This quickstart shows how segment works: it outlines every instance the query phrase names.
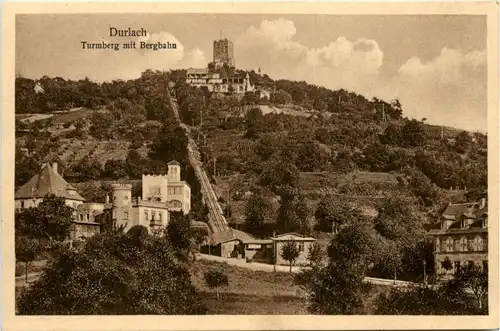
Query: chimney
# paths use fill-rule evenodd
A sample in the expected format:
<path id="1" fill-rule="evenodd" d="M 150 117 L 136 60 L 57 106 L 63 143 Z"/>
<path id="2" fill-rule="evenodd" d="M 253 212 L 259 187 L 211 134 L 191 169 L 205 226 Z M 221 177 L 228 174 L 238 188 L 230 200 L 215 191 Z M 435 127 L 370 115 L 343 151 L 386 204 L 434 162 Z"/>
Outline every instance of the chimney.
<path id="1" fill-rule="evenodd" d="M 57 162 L 53 162 L 52 165 L 52 167 L 55 173 L 58 173 L 58 166 Z"/>

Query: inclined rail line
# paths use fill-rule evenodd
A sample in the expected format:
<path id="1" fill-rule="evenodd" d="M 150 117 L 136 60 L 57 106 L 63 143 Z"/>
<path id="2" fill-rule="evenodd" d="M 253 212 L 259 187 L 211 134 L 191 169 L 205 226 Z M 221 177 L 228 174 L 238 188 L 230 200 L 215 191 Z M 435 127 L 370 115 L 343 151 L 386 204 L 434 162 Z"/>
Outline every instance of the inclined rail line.
<path id="1" fill-rule="evenodd" d="M 196 177 L 200 180 L 201 188 L 205 203 L 208 207 L 209 211 L 209 227 L 213 233 L 231 230 L 223 214 L 223 210 L 217 200 L 217 198 L 209 179 L 205 171 L 202 166 L 201 160 L 201 156 L 198 150 L 195 142 L 191 137 L 189 128 L 185 124 L 180 121 L 177 102 L 171 97 L 170 100 L 174 115 L 179 124 L 186 132 L 188 139 L 188 154 L 190 162 L 194 169 Z"/>

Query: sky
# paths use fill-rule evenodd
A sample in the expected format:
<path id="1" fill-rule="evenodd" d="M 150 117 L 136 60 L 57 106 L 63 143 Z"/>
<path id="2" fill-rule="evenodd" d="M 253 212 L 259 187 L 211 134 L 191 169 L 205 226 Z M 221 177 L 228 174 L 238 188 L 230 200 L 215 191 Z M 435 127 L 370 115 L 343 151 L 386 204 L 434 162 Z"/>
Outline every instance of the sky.
<path id="1" fill-rule="evenodd" d="M 389 101 L 397 97 L 403 106 L 404 116 L 419 119 L 426 118 L 428 123 L 458 127 L 466 130 L 487 132 L 487 116 L 486 17 L 466 15 L 321 15 L 202 14 L 41 14 L 16 16 L 16 74 L 35 79 L 45 76 L 72 79 L 88 78 L 99 82 L 112 80 L 137 78 L 145 69 L 162 70 L 206 66 L 212 59 L 213 40 L 223 37 L 233 41 L 236 67 L 240 69 L 255 70 L 259 68 L 273 79 L 299 80 L 333 89 L 342 88 L 362 94 L 368 98 L 377 97 Z M 133 41 L 172 43 L 176 43 L 177 48 L 157 51 L 142 49 L 113 51 L 83 49 L 81 41 L 96 43 L 104 42 L 122 43 Z M 145 29 L 149 34 L 144 37 L 109 37 L 110 26 L 120 29 Z"/>

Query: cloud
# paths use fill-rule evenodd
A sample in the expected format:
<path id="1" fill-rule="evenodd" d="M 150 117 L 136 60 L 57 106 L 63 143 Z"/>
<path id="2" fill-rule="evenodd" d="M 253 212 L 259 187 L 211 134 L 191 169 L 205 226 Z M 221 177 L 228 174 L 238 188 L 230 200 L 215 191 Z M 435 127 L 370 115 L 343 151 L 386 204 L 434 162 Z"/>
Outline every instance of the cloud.
<path id="1" fill-rule="evenodd" d="M 293 40 L 297 31 L 293 21 L 282 19 L 272 21 L 264 20 L 258 27 L 252 26 L 247 29 L 245 33 L 235 41 L 236 57 L 240 54 L 246 54 L 239 64 L 245 68 L 252 69 L 260 66 L 266 69 L 266 73 L 276 77 L 284 77 L 297 80 L 307 80 L 312 83 L 323 85 L 333 88 L 350 88 L 369 82 L 368 76 L 376 76 L 383 62 L 383 54 L 376 41 L 368 39 L 360 39 L 352 41 L 342 36 L 322 47 L 309 47 Z"/>
<path id="2" fill-rule="evenodd" d="M 399 69 L 396 76 L 387 83 L 381 87 L 386 90 L 378 92 L 387 96 L 399 97 L 404 107 L 405 115 L 409 117 L 419 118 L 426 117 L 431 123 L 454 126 L 466 129 L 486 131 L 487 120 L 486 51 L 474 51 L 466 53 L 456 49 L 443 48 L 438 56 L 426 62 L 417 57 L 410 58 Z"/>
<path id="3" fill-rule="evenodd" d="M 235 55 L 239 67 L 246 69 L 255 69 L 260 66 L 270 77 L 304 81 L 334 89 L 342 88 L 355 91 L 364 95 L 368 98 L 375 96 L 390 100 L 396 98 L 400 99 L 406 116 L 419 119 L 426 117 L 430 122 L 475 130 L 486 130 L 486 52 L 482 50 L 465 53 L 457 49 L 444 48 L 432 60 L 424 61 L 418 57 L 410 57 L 392 76 L 380 75 L 384 59 L 384 54 L 377 41 L 366 38 L 353 40 L 340 36 L 320 47 L 309 47 L 295 40 L 297 29 L 292 21 L 283 19 L 271 20 L 263 20 L 259 26 L 251 26 L 235 40 Z"/>
<path id="4" fill-rule="evenodd" d="M 192 50 L 191 50 L 183 60 L 182 65 L 183 68 L 190 68 L 188 67 L 199 68 L 206 67 L 208 63 L 208 62 L 204 54 L 200 49 L 196 48 Z"/>

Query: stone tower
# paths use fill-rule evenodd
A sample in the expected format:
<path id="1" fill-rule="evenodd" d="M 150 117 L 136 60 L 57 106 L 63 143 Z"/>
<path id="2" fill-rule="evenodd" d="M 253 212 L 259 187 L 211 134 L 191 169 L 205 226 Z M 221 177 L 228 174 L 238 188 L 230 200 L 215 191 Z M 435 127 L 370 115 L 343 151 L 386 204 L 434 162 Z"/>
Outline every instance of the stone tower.
<path id="1" fill-rule="evenodd" d="M 117 227 L 121 225 L 126 225 L 127 229 L 130 228 L 131 222 L 131 213 L 132 205 L 131 196 L 132 184 L 124 184 L 116 183 L 111 185 L 113 193 L 112 196 L 112 216 L 116 223 L 115 224 Z"/>
<path id="2" fill-rule="evenodd" d="M 233 50 L 233 44 L 230 40 L 226 39 L 222 39 L 218 40 L 215 40 L 213 44 L 213 61 L 216 68 L 219 68 L 226 64 L 230 67 L 235 67 L 234 55 Z"/>

